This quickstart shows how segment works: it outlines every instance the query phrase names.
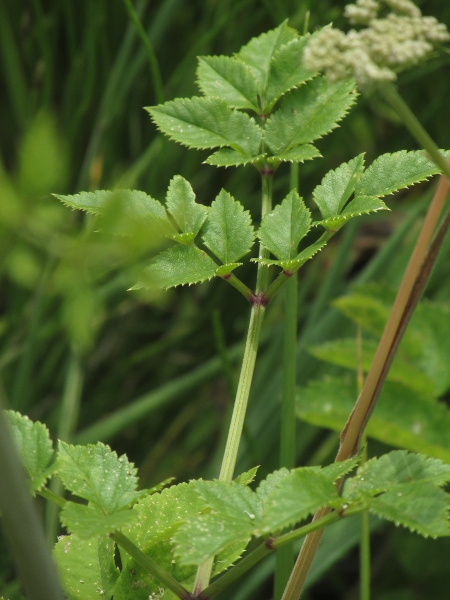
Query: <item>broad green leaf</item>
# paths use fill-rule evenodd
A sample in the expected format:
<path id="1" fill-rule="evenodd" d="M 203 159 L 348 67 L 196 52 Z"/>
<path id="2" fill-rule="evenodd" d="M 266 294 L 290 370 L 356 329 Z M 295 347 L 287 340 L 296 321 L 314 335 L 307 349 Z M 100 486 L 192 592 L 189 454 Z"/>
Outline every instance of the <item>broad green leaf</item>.
<path id="1" fill-rule="evenodd" d="M 249 211 L 244 211 L 243 206 L 230 195 L 229 193 L 222 189 L 211 205 L 205 229 L 202 237 L 206 247 L 225 264 L 230 263 L 235 263 L 243 256 L 249 252 L 254 242 L 254 232 Z"/>
<path id="2" fill-rule="evenodd" d="M 69 600 L 111 600 L 115 585 L 120 572 L 114 564 L 114 542 L 106 536 L 95 540 L 82 540 L 73 535 L 59 537 L 53 551 L 53 556 L 56 561 L 64 590 Z"/>
<path id="3" fill-rule="evenodd" d="M 248 487 L 234 482 L 230 483 L 216 480 L 212 481 L 200 481 L 194 482 L 195 488 L 207 505 L 222 516 L 229 515 L 238 519 L 241 518 L 245 521 L 254 521 L 259 519 L 261 515 L 261 501 L 257 494 Z"/>
<path id="4" fill-rule="evenodd" d="M 369 506 L 370 511 L 380 517 L 394 522 L 397 526 L 401 525 L 426 537 L 450 536 L 450 524 L 448 511 L 450 506 L 449 495 L 434 485 L 421 482 L 414 482 L 388 491 L 376 497 L 371 499 Z"/>
<path id="5" fill-rule="evenodd" d="M 261 482 L 258 487 L 256 491 L 257 494 L 262 501 L 264 505 L 270 495 L 281 480 L 290 475 L 290 470 L 284 467 L 280 469 L 269 474 L 266 479 Z"/>
<path id="6" fill-rule="evenodd" d="M 259 262 L 265 265 L 275 265 L 280 267 L 285 271 L 292 274 L 299 270 L 302 266 L 323 248 L 327 242 L 322 240 L 319 240 L 301 252 L 292 260 L 284 260 L 262 259 L 259 258 L 255 259 L 250 259 L 254 262 Z"/>
<path id="7" fill-rule="evenodd" d="M 143 272 L 141 281 L 135 287 L 161 288 L 168 289 L 179 285 L 199 283 L 210 279 L 216 275 L 216 270 L 218 266 L 207 254 L 195 246 L 191 245 L 180 245 L 168 249 L 155 257 L 147 268 Z"/>
<path id="8" fill-rule="evenodd" d="M 165 209 L 161 203 L 141 191 L 131 190 L 118 190 L 110 191 L 101 190 L 93 192 L 84 192 L 74 195 L 54 195 L 67 206 L 102 216 L 108 219 L 111 228 L 119 233 L 133 232 L 136 227 L 149 228 L 152 233 L 167 236 L 177 233 L 167 217 Z"/>
<path id="9" fill-rule="evenodd" d="M 283 101 L 280 108 L 267 120 L 264 138 L 265 142 L 274 155 L 281 159 L 296 146 L 309 143 L 325 135 L 337 127 L 338 123 L 346 114 L 356 98 L 354 80 L 347 80 L 332 84 L 324 77 L 320 77 L 308 83 L 297 90 L 290 92 Z"/>
<path id="10" fill-rule="evenodd" d="M 234 482 L 243 485 L 249 485 L 254 480 L 259 467 L 257 466 L 258 467 L 253 467 L 253 468 L 246 472 L 241 473 L 239 476 L 234 479 Z"/>
<path id="11" fill-rule="evenodd" d="M 5 411 L 6 418 L 9 423 L 12 435 L 18 452 L 25 469 L 30 479 L 31 489 L 33 493 L 40 490 L 54 470 L 56 465 L 51 465 L 54 453 L 53 446 L 47 427 L 43 424 L 39 422 L 33 422 L 26 416 L 14 411 Z"/>
<path id="12" fill-rule="evenodd" d="M 440 170 L 431 160 L 422 149 L 418 151 L 401 151 L 391 154 L 384 154 L 374 161 L 366 170 L 359 181 L 356 190 L 356 195 L 375 196 L 382 197 L 391 194 L 396 191 L 414 184 L 423 181 L 436 174 L 440 173 Z M 443 153 L 448 157 L 448 152 Z"/>
<path id="13" fill-rule="evenodd" d="M 58 447 L 57 468 L 58 476 L 68 490 L 96 506 L 106 514 L 111 514 L 129 506 L 139 498 L 140 494 L 136 490 L 138 481 L 136 475 L 137 471 L 132 463 L 129 463 L 125 455 L 120 457 L 107 446 L 99 442 L 95 445 L 73 446 L 60 441 Z"/>
<path id="14" fill-rule="evenodd" d="M 264 217 L 257 235 L 264 246 L 279 260 L 291 260 L 297 253 L 297 248 L 299 243 L 308 232 L 311 225 L 311 217 L 310 212 L 299 196 L 296 190 L 292 190 L 281 203 L 270 213 Z"/>
<path id="15" fill-rule="evenodd" d="M 303 163 L 304 161 L 313 159 L 322 156 L 318 149 L 310 143 L 296 146 L 285 152 L 284 152 L 282 156 L 270 156 L 266 158 L 266 163 L 275 168 L 282 162 L 299 162 Z"/>
<path id="16" fill-rule="evenodd" d="M 313 198 L 319 209 L 324 220 L 334 217 L 340 214 L 353 192 L 360 177 L 364 170 L 364 154 L 362 153 L 350 161 L 342 164 L 336 169 L 328 172 L 322 180 L 321 184 L 316 187 L 313 192 Z"/>
<path id="17" fill-rule="evenodd" d="M 376 197 L 359 196 L 349 202 L 349 203 L 340 215 L 317 222 L 313 223 L 314 227 L 320 225 L 330 231 L 337 231 L 346 223 L 350 220 L 350 219 L 382 210 L 390 210 L 383 201 Z"/>
<path id="18" fill-rule="evenodd" d="M 311 79 L 314 75 L 303 66 L 303 52 L 304 48 L 311 38 L 310 33 L 300 38 L 296 38 L 285 44 L 276 52 L 270 63 L 267 82 L 264 113 L 269 114 L 276 102 L 285 94 L 294 88 Z"/>
<path id="19" fill-rule="evenodd" d="M 341 478 L 345 475 L 349 473 L 359 462 L 361 458 L 358 452 L 358 454 L 349 459 L 343 461 L 332 463 L 331 464 L 321 468 L 321 473 L 334 482 Z"/>
<path id="20" fill-rule="evenodd" d="M 228 148 L 222 148 L 210 155 L 204 162 L 209 165 L 226 167 L 237 166 L 244 166 L 248 164 L 253 164 L 256 166 L 260 164 L 264 164 L 266 154 L 260 154 L 256 156 L 249 156 L 242 152 Z"/>
<path id="21" fill-rule="evenodd" d="M 285 20 L 280 26 L 253 39 L 247 44 L 243 46 L 237 55 L 237 58 L 244 62 L 251 70 L 257 81 L 259 94 L 262 106 L 260 108 L 265 112 L 266 100 L 265 100 L 271 62 L 278 50 L 284 45 L 298 37 L 298 33 L 293 28 L 289 27 Z"/>
<path id="22" fill-rule="evenodd" d="M 166 199 L 166 205 L 168 210 L 183 233 L 190 234 L 195 238 L 207 217 L 207 207 L 195 202 L 195 195 L 190 184 L 181 175 L 176 175 L 171 181 L 168 188 Z"/>
<path id="23" fill-rule="evenodd" d="M 199 87 L 205 96 L 213 96 L 218 97 L 225 101 L 228 105 L 234 108 L 254 110 L 258 115 L 260 111 L 257 104 L 257 81 L 254 75 L 250 69 L 246 64 L 235 57 L 219 56 L 205 56 L 198 58 L 197 78 Z"/>
<path id="24" fill-rule="evenodd" d="M 450 463 L 450 410 L 431 395 L 420 394 L 400 384 L 387 381 L 367 426 L 366 432 L 368 436 L 395 447 L 404 448 L 423 453 Z M 301 388 L 297 405 L 297 415 L 307 422 L 339 432 L 342 430 L 355 403 L 357 397 L 356 382 L 342 378 L 329 378 L 329 379 L 311 382 L 309 386 Z"/>
<path id="25" fill-rule="evenodd" d="M 72 533 L 82 539 L 87 539 L 108 534 L 121 529 L 125 526 L 133 522 L 135 515 L 132 510 L 124 510 L 107 515 L 101 510 L 93 505 L 84 505 L 72 502 L 67 502 L 60 514 L 60 518 L 63 525 Z"/>
<path id="26" fill-rule="evenodd" d="M 301 468 L 290 472 L 287 476 L 282 478 L 274 487 L 265 502 L 260 533 L 272 533 L 294 525 L 302 520 L 323 506 L 331 505 L 340 499 L 334 482 L 316 468 Z"/>
<path id="27" fill-rule="evenodd" d="M 203 149 L 228 146 L 250 157 L 256 157 L 259 153 L 259 148 L 262 134 L 260 128 L 247 114 L 230 109 L 225 101 L 217 98 L 194 97 L 190 99 L 178 99 L 147 109 L 150 113 L 158 128 L 172 139 L 189 147 Z"/>
<path id="28" fill-rule="evenodd" d="M 430 458 L 424 455 L 411 453 L 404 450 L 398 450 L 370 460 L 361 466 L 358 470 L 355 478 L 349 479 L 346 483 L 344 490 L 344 498 L 349 492 L 351 496 L 356 493 L 372 495 L 397 488 L 402 489 L 405 484 L 423 482 L 430 483 L 437 486 L 441 486 L 450 481 L 450 466 L 437 459 Z"/>
<path id="29" fill-rule="evenodd" d="M 358 370 L 358 352 L 355 339 L 339 339 L 308 347 L 308 351 L 315 357 L 319 359 L 336 365 L 354 370 Z M 424 373 L 417 369 L 417 367 L 403 359 L 401 355 L 397 355 L 388 373 L 388 379 L 392 381 L 396 381 L 418 392 L 422 392 L 428 396 L 430 390 L 433 386 L 432 380 Z M 367 373 L 372 363 L 378 345 L 375 341 L 364 339 L 362 345 L 362 353 L 361 360 L 363 372 Z"/>

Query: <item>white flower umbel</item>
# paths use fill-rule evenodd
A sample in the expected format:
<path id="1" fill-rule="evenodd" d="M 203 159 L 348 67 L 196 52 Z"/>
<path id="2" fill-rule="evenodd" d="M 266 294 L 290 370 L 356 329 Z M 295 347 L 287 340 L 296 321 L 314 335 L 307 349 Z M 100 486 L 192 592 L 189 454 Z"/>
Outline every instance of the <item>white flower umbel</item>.
<path id="1" fill-rule="evenodd" d="M 448 42 L 450 35 L 445 25 L 440 23 L 433 17 L 424 17 L 418 7 L 409 0 L 383 0 L 383 3 L 373 0 L 359 0 L 354 4 L 346 5 L 345 14 L 352 24 L 366 26 L 359 30 L 352 29 L 346 34 L 329 26 L 315 34 L 305 50 L 304 55 L 305 66 L 313 71 L 323 71 L 334 81 L 354 75 L 360 87 L 364 88 L 378 82 L 395 80 L 399 72 L 423 60 L 434 49 L 434 44 Z M 392 11 L 382 18 L 376 16 L 384 3 Z"/>

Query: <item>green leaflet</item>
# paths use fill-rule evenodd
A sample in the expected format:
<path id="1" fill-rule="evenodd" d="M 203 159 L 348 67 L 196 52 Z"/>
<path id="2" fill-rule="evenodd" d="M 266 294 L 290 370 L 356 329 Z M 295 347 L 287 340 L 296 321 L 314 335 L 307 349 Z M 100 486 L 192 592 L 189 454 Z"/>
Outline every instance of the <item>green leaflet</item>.
<path id="1" fill-rule="evenodd" d="M 268 156 L 266 160 L 269 165 L 275 168 L 282 162 L 299 162 L 303 163 L 304 161 L 313 159 L 322 156 L 318 149 L 311 144 L 301 144 L 303 145 L 296 146 L 285 152 L 284 152 L 282 156 Z"/>
<path id="2" fill-rule="evenodd" d="M 319 77 L 286 96 L 279 109 L 267 120 L 264 138 L 265 142 L 274 155 L 283 160 L 283 155 L 291 150 L 296 146 L 309 143 L 320 138 L 334 129 L 347 112 L 356 99 L 355 84 L 353 80 L 346 80 L 332 85 L 325 77 Z"/>
<path id="3" fill-rule="evenodd" d="M 235 166 L 244 166 L 248 164 L 252 164 L 256 166 L 263 166 L 266 158 L 266 154 L 261 154 L 251 157 L 239 151 L 228 148 L 222 148 L 210 155 L 204 162 L 209 165 L 226 167 Z"/>
<path id="4" fill-rule="evenodd" d="M 356 187 L 356 185 L 364 170 L 364 154 L 361 154 L 348 162 L 341 164 L 337 169 L 329 171 L 322 180 L 321 184 L 316 187 L 313 192 L 313 198 L 321 213 L 324 220 L 334 217 L 340 214 Z"/>
<path id="5" fill-rule="evenodd" d="M 304 48 L 311 38 L 310 34 L 293 39 L 279 48 L 272 59 L 270 63 L 265 93 L 265 101 L 264 110 L 265 114 L 269 114 L 275 104 L 284 94 L 311 79 L 314 75 L 303 66 L 303 52 Z"/>
<path id="6" fill-rule="evenodd" d="M 359 468 L 355 477 L 345 483 L 343 494 L 343 502 L 354 502 L 360 499 L 369 500 L 369 510 L 381 517 L 402 525 L 423 535 L 436 537 L 450 534 L 450 523 L 448 518 L 449 498 L 440 487 L 450 480 L 450 467 L 439 460 L 432 459 L 420 454 L 412 454 L 405 451 L 395 451 L 379 458 L 371 459 Z"/>
<path id="7" fill-rule="evenodd" d="M 358 354 L 356 345 L 356 341 L 353 337 L 346 339 L 337 339 L 313 346 L 309 346 L 307 351 L 320 360 L 326 361 L 332 364 L 351 369 L 356 371 L 358 367 Z M 433 380 L 423 372 L 418 369 L 416 365 L 405 360 L 401 354 L 397 354 L 387 376 L 390 381 L 396 381 L 417 392 L 423 392 L 428 398 L 430 390 L 433 388 Z M 362 343 L 362 352 L 361 361 L 363 370 L 366 374 L 370 367 L 378 345 L 375 341 L 364 339 Z"/>
<path id="8" fill-rule="evenodd" d="M 235 263 L 251 250 L 254 242 L 254 232 L 249 211 L 244 211 L 243 206 L 230 195 L 229 193 L 222 189 L 211 205 L 206 226 L 202 237 L 206 247 L 225 264 L 230 263 Z"/>
<path id="9" fill-rule="evenodd" d="M 357 195 L 375 196 L 382 197 L 391 194 L 396 191 L 414 184 L 423 181 L 436 174 L 440 173 L 440 169 L 428 158 L 425 151 L 420 150 L 418 151 L 401 151 L 391 154 L 385 154 L 376 159 L 360 178 L 356 190 Z M 450 154 L 448 151 L 443 153 L 446 157 Z"/>
<path id="10" fill-rule="evenodd" d="M 227 103 L 230 107 L 242 109 L 249 109 L 259 114 L 257 95 L 258 91 L 256 78 L 248 66 L 236 57 L 218 56 L 206 56 L 197 58 L 199 62 L 197 70 L 198 85 L 205 96 L 214 96 L 219 97 Z"/>
<path id="11" fill-rule="evenodd" d="M 191 234 L 193 239 L 197 235 L 207 217 L 207 208 L 204 206 L 195 202 L 195 195 L 189 182 L 179 175 L 174 176 L 169 185 L 166 198 L 166 207 L 183 233 L 187 234 Z"/>
<path id="12" fill-rule="evenodd" d="M 64 590 L 69 600 L 110 600 L 114 590 L 115 583 L 119 575 L 119 571 L 114 562 L 114 542 L 106 536 L 93 540 L 82 540 L 73 535 L 69 536 L 61 536 L 54 548 L 53 555 L 57 563 Z"/>
<path id="13" fill-rule="evenodd" d="M 281 267 L 284 271 L 292 273 L 292 274 L 299 270 L 302 266 L 316 254 L 326 245 L 327 241 L 321 240 L 319 240 L 308 247 L 291 260 L 256 259 L 251 259 L 252 261 L 267 265 L 275 265 Z"/>
<path id="14" fill-rule="evenodd" d="M 281 203 L 270 213 L 264 217 L 258 232 L 258 237 L 264 246 L 279 260 L 289 260 L 296 256 L 299 242 L 305 237 L 309 230 L 311 225 L 311 216 L 309 211 L 298 194 L 297 190 L 292 190 Z"/>
<path id="15" fill-rule="evenodd" d="M 164 236 L 170 236 L 175 230 L 167 217 L 166 211 L 161 203 L 141 191 L 131 190 L 119 190 L 111 191 L 100 190 L 93 192 L 84 192 L 74 195 L 54 195 L 67 206 L 105 217 L 112 230 L 118 233 L 133 233 L 137 227 L 141 228 L 145 227 L 148 234 Z"/>
<path id="16" fill-rule="evenodd" d="M 262 112 L 266 111 L 266 89 L 272 60 L 280 48 L 284 45 L 298 37 L 298 33 L 293 29 L 289 27 L 285 20 L 280 26 L 253 39 L 247 44 L 243 46 L 237 55 L 237 58 L 244 62 L 250 69 L 257 80 Z"/>
<path id="17" fill-rule="evenodd" d="M 26 416 L 14 411 L 9 410 L 5 412 L 6 419 L 10 423 L 11 433 L 21 460 L 30 479 L 31 490 L 34 492 L 41 490 L 46 481 L 55 470 L 55 465 L 51 464 L 54 452 L 48 429 L 45 425 L 39 422 L 33 422 Z"/>
<path id="18" fill-rule="evenodd" d="M 259 150 L 262 133 L 256 122 L 246 114 L 231 109 L 224 100 L 217 98 L 210 98 L 194 97 L 190 99 L 178 99 L 147 109 L 159 129 L 173 140 L 192 148 L 203 149 L 228 146 L 250 157 L 255 157 L 259 154 Z"/>
<path id="19" fill-rule="evenodd" d="M 63 525 L 72 533 L 83 539 L 87 539 L 98 536 L 107 535 L 112 532 L 120 530 L 125 526 L 130 524 L 134 521 L 135 516 L 131 510 L 124 510 L 110 514 L 106 514 L 96 506 L 92 505 L 85 505 L 72 502 L 67 502 L 60 514 L 60 518 Z"/>
<path id="20" fill-rule="evenodd" d="M 315 226 L 320 225 L 328 230 L 335 231 L 339 229 L 349 220 L 356 217 L 382 210 L 390 210 L 383 201 L 376 197 L 358 196 L 349 203 L 340 215 L 333 217 L 314 223 Z"/>
<path id="21" fill-rule="evenodd" d="M 203 251 L 193 245 L 180 245 L 168 249 L 155 257 L 144 271 L 142 275 L 142 279 L 136 287 L 151 287 L 168 289 L 179 285 L 192 284 L 206 281 L 215 276 L 218 265 Z"/>
<path id="22" fill-rule="evenodd" d="M 427 454 L 450 463 L 450 410 L 430 394 L 418 393 L 400 384 L 387 381 L 366 429 L 368 436 L 393 446 Z M 357 398 L 356 386 L 353 380 L 335 377 L 320 381 L 313 381 L 307 387 L 301 388 L 299 395 L 301 399 L 297 405 L 297 416 L 310 423 L 340 432 L 345 424 Z"/>
<path id="23" fill-rule="evenodd" d="M 234 482 L 243 485 L 249 485 L 254 480 L 259 467 L 257 466 L 258 467 L 253 467 L 253 468 L 246 472 L 241 473 L 239 476 L 234 479 Z"/>
<path id="24" fill-rule="evenodd" d="M 58 446 L 57 467 L 58 476 L 69 491 L 93 504 L 107 515 L 121 510 L 128 507 L 142 495 L 136 491 L 138 481 L 136 475 L 137 471 L 124 455 L 120 457 L 107 446 L 99 442 L 95 445 L 90 444 L 86 446 L 73 446 L 60 441 Z"/>

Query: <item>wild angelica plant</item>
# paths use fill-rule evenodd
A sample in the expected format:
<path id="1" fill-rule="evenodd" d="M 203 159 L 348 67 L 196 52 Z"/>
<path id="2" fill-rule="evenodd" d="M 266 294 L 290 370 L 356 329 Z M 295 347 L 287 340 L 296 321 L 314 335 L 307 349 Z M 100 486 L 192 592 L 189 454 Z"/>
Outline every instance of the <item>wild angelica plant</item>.
<path id="1" fill-rule="evenodd" d="M 198 481 L 137 492 L 137 472 L 125 457 L 119 457 L 103 444 L 75 446 L 58 442 L 55 461 L 53 446 L 45 427 L 11 411 L 7 414 L 34 492 L 61 506 L 61 521 L 71 534 L 58 540 L 54 553 L 68 598 L 172 598 L 212 598 L 270 552 L 340 519 L 368 511 L 424 535 L 436 537 L 450 534 L 447 496 L 441 488 L 450 478 L 450 468 L 441 461 L 401 450 L 364 463 L 342 486 L 340 482 L 358 465 L 358 445 L 352 444 L 348 457 L 326 467 L 283 468 L 271 474 L 254 491 L 250 487 L 257 468 L 233 478 L 263 319 L 270 301 L 348 220 L 387 208 L 382 198 L 441 172 L 422 150 L 381 156 L 365 169 L 363 153 L 327 174 L 311 196 L 321 216 L 315 222 L 308 206 L 293 188 L 279 205 L 272 209 L 272 181 L 282 162 L 300 163 L 321 156 L 313 143 L 334 129 L 356 100 L 355 80 L 341 75 L 333 82 L 305 65 L 305 56 L 324 32 L 301 36 L 285 23 L 250 42 L 233 57 L 201 57 L 197 74 L 202 96 L 168 102 L 148 110 L 160 130 L 176 141 L 193 148 L 214 150 L 205 163 L 225 167 L 251 165 L 261 173 L 261 223 L 256 233 L 249 214 L 241 203 L 223 189 L 209 205 L 198 203 L 191 185 L 179 175 L 171 180 L 164 205 L 141 191 L 88 192 L 59 198 L 70 207 L 86 210 L 106 219 L 118 210 L 117 233 L 132 235 L 137 224 L 149 236 L 163 240 L 169 247 L 153 258 L 136 286 L 167 288 L 221 278 L 247 298 L 251 308 L 249 328 L 231 425 L 218 481 Z M 254 245 L 255 236 L 260 241 L 255 288 L 250 288 L 234 274 Z M 68 492 L 88 502 L 87 506 L 55 496 L 45 484 L 50 476 L 58 475 Z M 253 537 L 263 539 L 261 544 L 233 567 Z M 319 509 L 323 512 L 310 524 L 298 527 L 301 521 Z M 369 11 L 373 18 L 374 2 L 358 2 L 357 9 Z M 299 596 L 297 583 L 282 596 L 288 600 Z M 114 561 L 115 544 L 120 550 L 121 570 Z M 397 10 L 411 3 L 389 2 Z M 268 268 L 279 270 L 271 283 Z M 209 585 L 210 576 L 228 571 Z"/>

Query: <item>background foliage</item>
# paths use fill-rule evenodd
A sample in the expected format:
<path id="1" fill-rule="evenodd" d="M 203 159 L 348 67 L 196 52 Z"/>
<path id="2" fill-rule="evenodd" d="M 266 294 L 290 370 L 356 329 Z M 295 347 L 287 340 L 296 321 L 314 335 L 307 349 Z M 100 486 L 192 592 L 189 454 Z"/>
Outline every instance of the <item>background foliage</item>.
<path id="1" fill-rule="evenodd" d="M 49 193 L 72 194 L 81 190 L 126 187 L 141 189 L 162 201 L 171 178 L 179 173 L 191 183 L 200 203 L 209 204 L 223 186 L 259 220 L 259 178 L 252 168 L 220 169 L 202 164 L 207 155 L 201 151 L 188 151 L 160 135 L 142 108 L 162 101 L 151 59 L 121 1 L 78 2 L 46 0 L 19 3 L 8 0 L 0 4 L 0 151 L 0 394 L 5 405 L 47 423 L 54 436 L 69 442 L 106 441 L 138 466 L 143 488 L 174 475 L 180 481 L 217 476 L 237 374 L 238 347 L 247 326 L 248 308 L 244 300 L 219 281 L 168 292 L 124 292 L 136 282 L 136 268 L 162 241 L 149 239 L 139 230 L 133 241 L 108 235 L 117 217 L 112 213 L 103 231 L 95 232 L 91 220 L 62 206 Z M 426 183 L 387 201 L 393 211 L 347 227 L 302 273 L 299 297 L 301 326 L 298 353 L 299 383 L 303 386 L 325 375 L 354 379 L 353 364 L 336 364 L 327 341 L 356 337 L 355 324 L 330 304 L 356 284 L 397 285 L 417 227 L 417 219 L 430 193 Z M 195 84 L 196 55 L 231 54 L 256 35 L 276 26 L 285 18 L 302 32 L 306 11 L 311 8 L 310 31 L 331 21 L 341 26 L 343 2 L 229 0 L 140 2 L 134 4 L 156 55 L 165 100 L 198 94 Z M 385 525 L 382 534 L 374 533 L 374 596 L 383 600 L 414 600 L 427 597 L 444 598 L 445 558 L 450 549 L 448 541 L 431 542 Z M 260 477 L 277 468 L 282 298 L 277 298 L 267 316 L 238 473 L 260 463 Z M 300 167 L 300 194 L 306 198 L 328 170 L 364 151 L 369 164 L 378 154 L 416 147 L 383 107 L 361 97 L 341 128 L 317 145 L 325 158 Z M 447 103 L 450 80 L 438 74 L 448 65 L 448 54 L 402 77 L 401 92 L 440 147 L 448 148 L 450 137 Z M 355 598 L 357 523 L 333 525 L 311 572 L 310 584 L 327 568 L 329 573 L 305 595 L 310 598 Z M 444 374 L 432 370 L 436 357 L 450 355 L 448 336 L 433 339 L 433 331 L 441 331 L 439 311 L 429 310 L 415 328 L 428 342 L 429 352 L 414 358 L 436 385 L 428 390 L 432 402 L 444 403 L 449 396 Z M 338 436 L 313 425 L 327 423 L 315 414 L 299 425 L 298 464 L 327 464 L 334 456 Z M 422 315 L 437 302 L 445 318 L 450 288 L 447 241 L 429 284 Z M 270 564 L 267 560 L 231 596 L 236 599 L 271 598 Z M 8 555 L 0 539 L 0 592 L 7 598 L 21 598 Z M 437 0 L 419 3 L 424 13 L 450 23 L 450 6 Z M 281 167 L 274 193 L 278 201 L 288 193 L 288 167 Z M 369 432 L 369 455 L 382 453 L 390 439 Z M 359 319 L 368 332 L 367 345 L 378 332 L 376 318 Z M 242 276 L 252 286 L 254 273 L 250 267 Z M 56 534 L 51 513 L 47 517 L 49 535 Z M 447 428 L 439 445 L 450 450 Z M 381 292 L 362 290 L 375 301 Z M 384 319 L 380 306 L 370 314 Z M 307 391 L 314 396 L 314 382 Z"/>

